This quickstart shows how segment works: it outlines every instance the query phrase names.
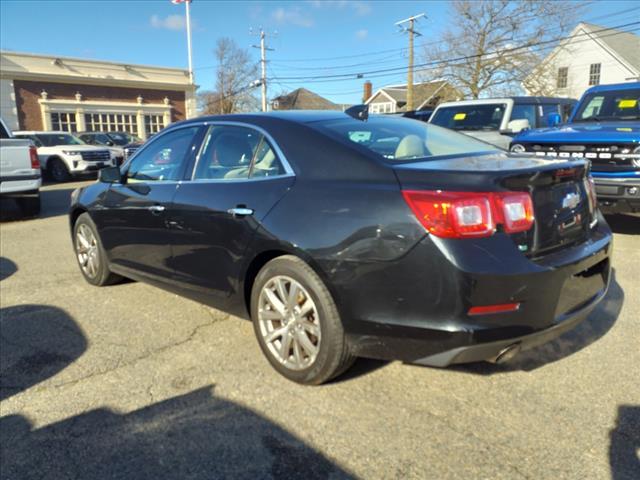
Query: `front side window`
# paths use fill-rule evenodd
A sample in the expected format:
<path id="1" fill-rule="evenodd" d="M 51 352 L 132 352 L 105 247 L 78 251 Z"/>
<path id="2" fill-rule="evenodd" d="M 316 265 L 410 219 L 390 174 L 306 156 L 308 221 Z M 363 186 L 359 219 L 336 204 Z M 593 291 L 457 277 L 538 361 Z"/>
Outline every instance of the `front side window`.
<path id="1" fill-rule="evenodd" d="M 637 121 L 640 117 L 640 89 L 631 89 L 627 90 L 602 92 L 596 92 L 586 95 L 581 101 L 574 117 L 573 121 L 583 122 L 590 121 L 615 120 L 628 120 Z"/>
<path id="2" fill-rule="evenodd" d="M 496 147 L 472 138 L 438 126 L 396 117 L 369 117 L 367 122 L 351 119 L 343 119 L 310 123 L 309 125 L 330 137 L 346 142 L 357 148 L 365 148 L 389 160 L 396 161 L 405 161 L 450 155 L 466 155 L 492 151 L 496 151 Z"/>
<path id="3" fill-rule="evenodd" d="M 557 88 L 566 88 L 568 83 L 568 67 L 561 67 L 558 69 L 557 80 Z"/>
<path id="4" fill-rule="evenodd" d="M 511 115 L 511 120 L 525 119 L 528 120 L 530 128 L 535 128 L 536 124 L 536 110 L 537 106 L 532 104 L 514 104 Z"/>
<path id="5" fill-rule="evenodd" d="M 499 104 L 484 104 L 462 105 L 438 108 L 430 120 L 430 123 L 443 127 L 456 130 L 499 130 L 506 108 L 506 104 L 501 103 Z"/>
<path id="6" fill-rule="evenodd" d="M 149 144 L 134 157 L 127 171 L 127 178 L 134 181 L 176 181 L 182 179 L 184 167 L 191 151 L 195 137 L 200 127 L 195 126 L 175 130 L 167 133 Z"/>
<path id="7" fill-rule="evenodd" d="M 601 65 L 602 64 L 599 63 L 595 64 L 591 64 L 590 66 L 589 79 L 589 84 L 590 86 L 595 85 L 599 85 L 600 83 L 600 77 Z"/>

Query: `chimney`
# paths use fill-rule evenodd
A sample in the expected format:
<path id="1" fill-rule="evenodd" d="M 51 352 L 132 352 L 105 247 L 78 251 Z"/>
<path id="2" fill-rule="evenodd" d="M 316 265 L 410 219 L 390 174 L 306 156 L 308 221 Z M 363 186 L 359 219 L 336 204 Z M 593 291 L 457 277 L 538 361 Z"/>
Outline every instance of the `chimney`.
<path id="1" fill-rule="evenodd" d="M 368 81 L 364 82 L 363 89 L 363 103 L 364 103 L 371 97 L 372 93 L 372 84 L 371 82 L 367 80 Z"/>

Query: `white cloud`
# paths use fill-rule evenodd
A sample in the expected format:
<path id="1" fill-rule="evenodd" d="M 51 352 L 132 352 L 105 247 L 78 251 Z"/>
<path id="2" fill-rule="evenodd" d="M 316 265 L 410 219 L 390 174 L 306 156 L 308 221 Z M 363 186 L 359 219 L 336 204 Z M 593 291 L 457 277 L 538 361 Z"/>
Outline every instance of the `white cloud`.
<path id="1" fill-rule="evenodd" d="M 330 8 L 339 10 L 350 9 L 358 16 L 364 16 L 371 13 L 372 9 L 369 3 L 359 0 L 311 0 L 309 3 L 315 8 Z"/>
<path id="2" fill-rule="evenodd" d="M 177 15 L 179 14 L 169 15 L 164 18 L 159 17 L 159 16 L 155 14 L 151 16 L 150 21 L 151 26 L 155 28 L 172 30 L 176 31 L 180 30 L 184 30 L 186 27 L 186 20 L 184 15 Z"/>
<path id="3" fill-rule="evenodd" d="M 366 39 L 368 35 L 368 30 L 366 29 L 361 29 L 356 31 L 355 35 L 357 39 L 362 40 Z"/>
<path id="4" fill-rule="evenodd" d="M 313 18 L 308 14 L 302 11 L 298 6 L 286 8 L 280 7 L 273 11 L 271 16 L 277 23 L 282 25 L 287 24 L 308 28 L 314 25 Z"/>

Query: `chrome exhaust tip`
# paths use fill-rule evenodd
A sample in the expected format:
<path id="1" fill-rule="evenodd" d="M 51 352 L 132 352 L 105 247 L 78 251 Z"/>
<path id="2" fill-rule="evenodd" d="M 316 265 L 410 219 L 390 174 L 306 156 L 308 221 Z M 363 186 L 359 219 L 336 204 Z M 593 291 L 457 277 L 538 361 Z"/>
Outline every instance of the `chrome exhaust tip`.
<path id="1" fill-rule="evenodd" d="M 499 364 L 504 363 L 510 360 L 516 356 L 520 352 L 521 348 L 520 343 L 516 343 L 506 347 L 500 351 L 497 355 L 489 360 L 492 363 Z"/>

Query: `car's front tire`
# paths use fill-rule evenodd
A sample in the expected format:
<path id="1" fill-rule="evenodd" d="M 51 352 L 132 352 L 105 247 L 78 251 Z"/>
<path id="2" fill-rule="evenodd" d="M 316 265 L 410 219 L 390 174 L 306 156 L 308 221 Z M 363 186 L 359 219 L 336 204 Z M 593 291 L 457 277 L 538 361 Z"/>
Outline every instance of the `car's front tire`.
<path id="1" fill-rule="evenodd" d="M 65 182 L 69 180 L 71 176 L 67 167 L 63 160 L 59 158 L 53 158 L 48 161 L 48 172 L 51 179 L 57 182 Z"/>
<path id="2" fill-rule="evenodd" d="M 350 351 L 338 311 L 330 292 L 317 274 L 303 261 L 295 256 L 285 255 L 271 260 L 259 272 L 252 287 L 251 300 L 251 315 L 256 335 L 261 349 L 273 367 L 286 378 L 299 383 L 318 385 L 338 376 L 351 366 L 355 360 Z"/>
<path id="3" fill-rule="evenodd" d="M 95 225 L 88 213 L 82 213 L 77 219 L 74 225 L 73 232 L 73 239 L 76 256 L 80 269 L 86 281 L 95 286 L 103 286 L 112 284 L 120 280 L 121 277 L 111 272 L 109 268 L 106 253 L 103 247 Z"/>

